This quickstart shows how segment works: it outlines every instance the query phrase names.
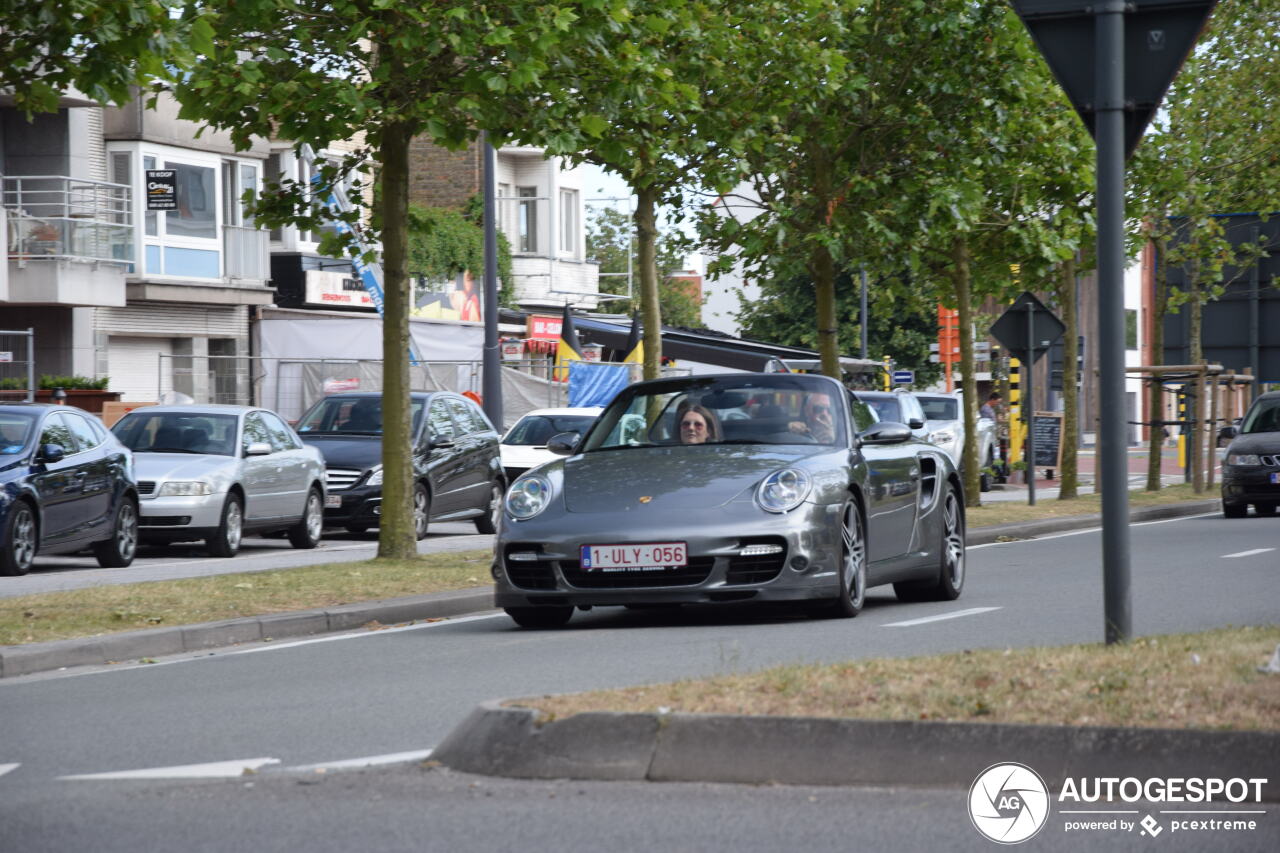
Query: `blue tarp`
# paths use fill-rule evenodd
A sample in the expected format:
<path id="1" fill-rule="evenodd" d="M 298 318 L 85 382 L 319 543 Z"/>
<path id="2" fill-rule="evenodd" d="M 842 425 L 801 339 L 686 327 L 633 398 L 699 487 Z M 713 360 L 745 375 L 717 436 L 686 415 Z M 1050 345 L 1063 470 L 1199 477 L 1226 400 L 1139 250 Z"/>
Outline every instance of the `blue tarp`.
<path id="1" fill-rule="evenodd" d="M 569 364 L 569 382 L 568 405 L 572 407 L 605 406 L 624 388 L 629 384 L 630 372 L 626 365 L 612 365 L 574 361 Z"/>

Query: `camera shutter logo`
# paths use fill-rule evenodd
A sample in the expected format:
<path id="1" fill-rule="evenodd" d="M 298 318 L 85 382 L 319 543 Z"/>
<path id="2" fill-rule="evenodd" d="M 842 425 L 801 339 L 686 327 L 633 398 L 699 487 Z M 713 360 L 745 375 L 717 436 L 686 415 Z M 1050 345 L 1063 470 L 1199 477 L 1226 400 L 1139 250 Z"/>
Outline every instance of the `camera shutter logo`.
<path id="1" fill-rule="evenodd" d="M 1015 763 L 1000 763 L 987 768 L 974 780 L 969 793 L 968 807 L 971 820 L 978 831 L 990 840 L 1004 844 L 1016 844 L 1027 840 L 1037 834 L 1047 821 L 1050 803 L 1047 786 L 1038 773 L 1027 766 Z"/>

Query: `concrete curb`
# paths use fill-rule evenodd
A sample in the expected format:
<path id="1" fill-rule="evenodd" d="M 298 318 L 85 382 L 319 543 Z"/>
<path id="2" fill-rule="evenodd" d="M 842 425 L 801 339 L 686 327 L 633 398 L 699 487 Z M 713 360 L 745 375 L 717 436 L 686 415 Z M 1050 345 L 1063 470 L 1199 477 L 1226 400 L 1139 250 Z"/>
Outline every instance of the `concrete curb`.
<path id="1" fill-rule="evenodd" d="M 999 541 L 1004 537 L 1015 539 L 1032 539 L 1039 536 L 1092 528 L 1101 526 L 1102 518 L 1100 514 L 1091 514 L 1027 522 L 1019 522 L 968 529 L 966 540 L 968 545 L 984 545 Z M 1192 516 L 1220 510 L 1221 500 L 1213 499 L 1132 509 L 1129 518 L 1131 523 L 1136 523 Z"/>
<path id="2" fill-rule="evenodd" d="M 984 768 L 1002 760 L 1030 765 L 1055 789 L 1068 777 L 1164 778 L 1177 776 L 1267 778 L 1262 799 L 1280 802 L 1280 780 L 1275 779 L 1273 755 L 1280 754 L 1280 733 L 1199 731 L 687 714 L 586 713 L 539 725 L 533 709 L 502 706 L 502 699 L 481 703 L 433 752 L 431 758 L 457 771 L 507 777 L 815 785 L 921 785 L 967 788 Z"/>
<path id="3" fill-rule="evenodd" d="M 491 586 L 435 594 L 349 604 L 329 608 L 276 614 L 41 643 L 0 647 L 0 678 L 9 677 L 75 666 L 98 665 L 269 640 L 301 637 L 356 629 L 375 621 L 383 625 L 454 616 L 492 609 L 493 595 Z"/>

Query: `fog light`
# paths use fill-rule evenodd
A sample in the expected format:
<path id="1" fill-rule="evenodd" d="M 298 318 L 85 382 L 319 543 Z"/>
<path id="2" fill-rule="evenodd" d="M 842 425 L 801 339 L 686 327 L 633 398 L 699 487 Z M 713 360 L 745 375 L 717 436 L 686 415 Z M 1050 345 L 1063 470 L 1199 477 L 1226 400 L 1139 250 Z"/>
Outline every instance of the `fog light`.
<path id="1" fill-rule="evenodd" d="M 496 580 L 501 580 L 501 571 L 500 567 L 497 563 L 491 564 L 491 573 L 492 577 Z"/>
<path id="2" fill-rule="evenodd" d="M 373 514 L 380 517 L 381 509 L 380 505 L 375 505 L 372 509 Z"/>
<path id="3" fill-rule="evenodd" d="M 742 548 L 739 552 L 739 556 L 747 557 L 754 556 L 763 556 L 781 553 L 785 550 L 781 545 L 773 544 L 753 544 Z"/>
<path id="4" fill-rule="evenodd" d="M 797 572 L 801 572 L 807 569 L 809 562 L 805 556 L 797 555 L 790 560 L 790 567 Z"/>

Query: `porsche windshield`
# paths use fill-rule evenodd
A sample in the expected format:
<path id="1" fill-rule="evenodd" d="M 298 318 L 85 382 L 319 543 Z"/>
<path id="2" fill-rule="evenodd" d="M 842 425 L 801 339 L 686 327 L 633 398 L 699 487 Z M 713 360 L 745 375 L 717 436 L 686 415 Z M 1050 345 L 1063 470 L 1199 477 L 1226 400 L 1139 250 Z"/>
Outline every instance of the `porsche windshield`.
<path id="1" fill-rule="evenodd" d="M 625 447 L 715 444 L 807 444 L 838 445 L 847 442 L 848 414 L 839 397 L 847 396 L 838 385 L 812 378 L 782 374 L 710 378 L 688 378 L 647 383 L 622 394 L 607 408 L 588 437 L 583 450 L 587 452 Z"/>

